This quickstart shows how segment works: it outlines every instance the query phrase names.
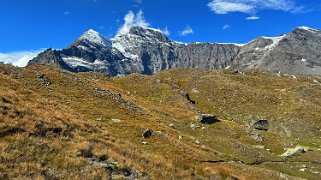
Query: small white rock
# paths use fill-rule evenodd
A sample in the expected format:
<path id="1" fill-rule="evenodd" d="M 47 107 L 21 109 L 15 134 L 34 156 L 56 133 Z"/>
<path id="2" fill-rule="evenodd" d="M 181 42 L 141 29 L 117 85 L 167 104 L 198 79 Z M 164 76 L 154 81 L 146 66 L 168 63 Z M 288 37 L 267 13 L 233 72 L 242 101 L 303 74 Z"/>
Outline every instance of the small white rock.
<path id="1" fill-rule="evenodd" d="M 116 123 L 120 123 L 122 121 L 119 119 L 112 119 L 111 118 L 112 122 Z"/>
<path id="2" fill-rule="evenodd" d="M 298 170 L 301 172 L 304 172 L 308 169 L 306 168 L 302 168 Z"/>
<path id="3" fill-rule="evenodd" d="M 192 92 L 197 94 L 197 93 L 201 92 L 195 88 L 194 89 L 193 87 Z"/>

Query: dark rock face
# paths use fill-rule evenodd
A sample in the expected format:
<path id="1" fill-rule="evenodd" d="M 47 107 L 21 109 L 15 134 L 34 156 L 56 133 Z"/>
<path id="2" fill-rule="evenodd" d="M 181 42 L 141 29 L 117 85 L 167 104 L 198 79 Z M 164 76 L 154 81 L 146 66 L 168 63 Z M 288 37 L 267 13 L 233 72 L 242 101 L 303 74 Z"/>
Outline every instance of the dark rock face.
<path id="1" fill-rule="evenodd" d="M 269 124 L 267 120 L 260 120 L 256 122 L 253 124 L 253 127 L 258 130 L 265 130 L 265 131 L 269 130 L 270 126 L 269 128 Z"/>
<path id="2" fill-rule="evenodd" d="M 144 138 L 150 138 L 152 136 L 153 132 L 153 131 L 154 130 L 148 129 L 144 131 L 142 135 Z"/>
<path id="3" fill-rule="evenodd" d="M 219 120 L 216 116 L 215 116 L 211 114 L 202 114 L 198 116 L 199 123 L 200 122 L 203 124 L 212 124 L 220 121 Z"/>
<path id="4" fill-rule="evenodd" d="M 128 34 L 117 34 L 113 39 L 108 39 L 102 35 L 92 30 L 88 31 L 73 43 L 65 49 L 58 51 L 49 49 L 39 55 L 27 64 L 47 64 L 57 66 L 75 72 L 80 72 L 95 71 L 104 73 L 111 76 L 132 74 L 131 73 L 153 74 L 157 72 L 175 67 L 180 67 L 201 68 L 207 70 L 231 68 L 243 68 L 260 69 L 274 72 L 278 72 L 292 74 L 298 74 L 321 75 L 321 31 L 305 27 L 298 28 L 288 34 L 277 37 L 260 37 L 244 45 L 209 43 L 193 43 L 185 44 L 172 41 L 158 30 L 150 28 L 132 27 Z"/>
<path id="5" fill-rule="evenodd" d="M 61 57 L 58 51 L 53 50 L 50 48 L 41 53 L 34 59 L 28 62 L 29 65 L 34 64 L 44 64 L 53 65 L 61 67 L 63 67 L 64 63 L 64 62 Z"/>

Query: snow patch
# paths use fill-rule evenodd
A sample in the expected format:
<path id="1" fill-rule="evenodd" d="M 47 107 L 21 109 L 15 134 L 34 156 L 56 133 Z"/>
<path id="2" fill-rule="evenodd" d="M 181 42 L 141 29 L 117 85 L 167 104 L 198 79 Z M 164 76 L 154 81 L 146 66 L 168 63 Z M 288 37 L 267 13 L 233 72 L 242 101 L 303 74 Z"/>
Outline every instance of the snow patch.
<path id="1" fill-rule="evenodd" d="M 314 29 L 309 27 L 303 26 L 301 26 L 297 28 L 305 30 L 315 33 L 320 32 L 320 30 Z"/>
<path id="2" fill-rule="evenodd" d="M 86 47 L 81 45 L 76 46 L 80 49 L 81 49 L 85 51 L 89 51 L 90 50 Z"/>
<path id="3" fill-rule="evenodd" d="M 269 39 L 273 41 L 273 43 L 265 47 L 264 49 L 269 49 L 270 50 L 276 47 L 278 44 L 286 35 L 281 35 L 283 36 L 273 37 L 267 37 L 263 36 L 262 38 L 267 39 Z"/>
<path id="4" fill-rule="evenodd" d="M 131 59 L 132 60 L 138 61 L 139 59 L 138 55 L 137 54 L 133 54 L 133 48 L 137 47 L 140 42 L 141 42 L 140 39 L 134 38 L 136 37 L 131 37 L 131 36 L 129 33 L 128 35 L 122 36 L 118 36 L 114 39 L 111 40 L 113 41 L 112 46 L 113 48 L 118 50 L 120 52 L 127 58 Z"/>
<path id="5" fill-rule="evenodd" d="M 233 45 L 241 47 L 245 45 L 246 44 L 232 43 L 217 43 L 215 44 L 226 45 Z"/>
<path id="6" fill-rule="evenodd" d="M 90 69 L 94 69 L 97 66 L 105 65 L 105 62 L 101 60 L 98 59 L 93 62 L 94 63 L 89 62 L 84 59 L 77 57 L 69 57 L 62 54 L 61 56 L 62 56 L 63 61 L 67 64 L 72 67 L 78 67 L 76 66 L 85 67 Z"/>

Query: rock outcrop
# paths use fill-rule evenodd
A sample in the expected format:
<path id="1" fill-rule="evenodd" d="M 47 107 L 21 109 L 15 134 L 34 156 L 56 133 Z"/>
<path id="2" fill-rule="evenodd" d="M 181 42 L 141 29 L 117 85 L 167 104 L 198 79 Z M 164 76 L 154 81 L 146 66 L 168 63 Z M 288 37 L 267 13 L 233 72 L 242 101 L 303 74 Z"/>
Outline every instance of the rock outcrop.
<path id="1" fill-rule="evenodd" d="M 258 121 L 253 124 L 253 128 L 257 129 L 258 130 L 265 130 L 265 131 L 269 130 L 270 127 L 268 121 L 266 120 L 260 120 Z"/>

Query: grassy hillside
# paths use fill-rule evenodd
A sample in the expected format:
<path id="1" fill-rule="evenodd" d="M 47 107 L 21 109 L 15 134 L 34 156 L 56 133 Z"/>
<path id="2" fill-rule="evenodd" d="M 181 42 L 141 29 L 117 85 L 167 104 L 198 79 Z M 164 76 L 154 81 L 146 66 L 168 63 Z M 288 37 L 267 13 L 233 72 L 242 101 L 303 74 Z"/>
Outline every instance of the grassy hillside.
<path id="1" fill-rule="evenodd" d="M 74 73 L 48 66 L 35 65 L 25 68 L 17 68 L 0 64 L 0 179 L 120 179 L 208 179 L 212 178 L 225 179 L 295 179 L 299 178 L 321 179 L 321 78 L 313 77 L 278 75 L 252 70 L 242 72 L 234 70 L 226 70 L 207 72 L 197 69 L 174 69 L 151 76 L 134 74 L 124 77 L 109 78 L 97 73 Z M 306 153 L 292 157 L 279 156 L 287 150 L 283 149 L 299 146 L 310 147 Z M 213 124 L 201 124 L 194 117 L 202 113 L 215 115 L 221 121 Z M 255 130 L 252 125 L 259 119 L 267 119 L 271 128 L 267 131 Z M 147 129 L 153 129 L 153 135 L 147 139 L 143 138 L 142 133 Z"/>

